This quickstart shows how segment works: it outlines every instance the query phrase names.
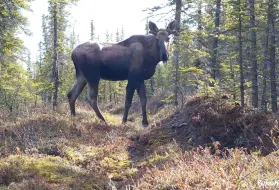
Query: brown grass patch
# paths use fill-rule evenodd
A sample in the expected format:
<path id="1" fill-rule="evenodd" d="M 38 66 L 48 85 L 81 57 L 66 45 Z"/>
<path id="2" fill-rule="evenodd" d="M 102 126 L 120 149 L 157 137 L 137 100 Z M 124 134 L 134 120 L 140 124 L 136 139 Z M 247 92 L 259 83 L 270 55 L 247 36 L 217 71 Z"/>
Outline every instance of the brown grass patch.
<path id="1" fill-rule="evenodd" d="M 95 115 L 90 107 L 78 104 L 76 120 L 71 119 L 67 105 L 61 107 L 56 113 L 42 108 L 35 109 L 27 114 L 11 118 L 3 115 L 1 118 L 4 123 L 0 128 L 1 145 L 0 168 L 0 189 L 140 189 L 207 189 L 259 189 L 264 187 L 258 181 L 267 180 L 271 183 L 279 179 L 279 173 L 278 152 L 270 153 L 276 149 L 276 139 L 272 141 L 272 137 L 278 135 L 278 122 L 273 122 L 276 118 L 271 115 L 247 108 L 243 109 L 230 102 L 217 97 L 192 97 L 182 109 L 176 109 L 170 105 L 159 106 L 155 103 L 154 113 L 150 114 L 150 127 L 144 129 L 141 125 L 141 115 L 140 111 L 132 116 L 135 121 L 128 122 L 126 126 L 121 125 L 122 112 L 118 115 L 103 111 L 109 125 L 104 124 L 96 119 Z M 264 157 L 258 152 L 265 153 L 270 155 Z M 272 186 L 265 186 L 266 190 Z"/>

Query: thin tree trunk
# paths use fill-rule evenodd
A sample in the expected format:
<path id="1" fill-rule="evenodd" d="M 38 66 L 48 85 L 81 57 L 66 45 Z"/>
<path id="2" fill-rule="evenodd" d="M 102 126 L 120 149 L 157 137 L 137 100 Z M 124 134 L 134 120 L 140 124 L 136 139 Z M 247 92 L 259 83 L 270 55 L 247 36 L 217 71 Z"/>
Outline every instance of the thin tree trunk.
<path id="1" fill-rule="evenodd" d="M 174 79 L 174 104 L 177 105 L 178 105 L 178 90 L 179 86 L 178 88 L 179 74 L 178 70 L 179 66 L 179 52 L 176 50 L 174 50 L 173 53 L 173 63 L 175 68 Z"/>
<path id="2" fill-rule="evenodd" d="M 202 47 L 202 38 L 201 34 L 202 28 L 202 12 L 201 8 L 202 10 L 201 3 L 203 2 L 199 1 L 198 6 L 199 6 L 198 9 L 198 31 L 197 42 L 198 40 L 197 45 L 197 49 L 201 51 Z M 201 61 L 199 57 L 198 57 L 195 62 L 195 66 L 199 68 L 201 68 Z"/>
<path id="3" fill-rule="evenodd" d="M 110 80 L 109 83 L 109 100 L 111 104 L 112 102 L 112 95 L 113 91 L 112 90 L 112 85 Z"/>
<path id="4" fill-rule="evenodd" d="M 243 51 L 242 33 L 242 23 L 241 6 L 241 2 L 242 1 L 238 0 L 238 23 L 239 21 L 238 35 L 239 45 L 238 43 L 239 58 L 240 74 L 240 85 L 241 101 L 241 106 L 244 106 L 244 82 L 243 65 L 243 54 L 242 49 Z"/>
<path id="5" fill-rule="evenodd" d="M 174 47 L 173 53 L 174 57 L 173 60 L 173 64 L 175 68 L 174 79 L 174 104 L 177 105 L 178 105 L 178 88 L 179 74 L 178 70 L 179 66 L 179 53 L 177 49 L 175 48 Z M 176 0 L 175 21 L 176 19 L 176 31 L 180 32 L 180 24 L 181 16 L 182 0 Z M 174 40 L 174 44 L 178 43 L 177 42 L 177 38 L 175 35 Z"/>
<path id="6" fill-rule="evenodd" d="M 236 87 L 235 72 L 233 68 L 233 64 L 231 60 L 230 61 L 230 75 L 231 79 L 233 82 L 233 87 L 235 88 Z M 233 100 L 236 101 L 236 92 L 234 91 L 232 91 L 233 96 Z"/>
<path id="7" fill-rule="evenodd" d="M 104 82 L 103 85 L 103 94 L 104 92 L 103 99 L 103 103 L 106 103 L 107 102 L 106 93 L 107 89 L 106 91 L 106 81 L 102 81 Z"/>
<path id="8" fill-rule="evenodd" d="M 219 65 L 217 61 L 218 49 L 219 35 L 217 36 L 214 35 L 213 42 L 213 47 L 212 64 L 212 70 L 213 68 L 212 77 L 215 81 L 217 77 L 218 74 L 219 76 Z M 215 32 L 217 33 L 219 32 L 220 22 L 220 16 L 221 0 L 216 0 L 216 4 L 215 21 Z"/>
<path id="9" fill-rule="evenodd" d="M 276 113 L 278 110 L 277 103 L 277 99 L 276 82 L 276 68 L 275 61 L 276 51 L 275 47 L 276 43 L 275 35 L 274 16 L 274 2 L 273 0 L 269 0 L 268 16 L 269 26 L 271 27 L 270 34 L 270 73 L 271 91 L 271 96 L 272 112 Z"/>
<path id="10" fill-rule="evenodd" d="M 261 101 L 261 107 L 266 113 L 267 109 L 267 84 L 268 68 L 268 62 L 270 62 L 269 57 L 269 39 L 269 27 L 266 27 L 266 33 L 265 31 L 266 36 L 264 52 L 264 56 L 263 71 L 263 87 Z"/>
<path id="11" fill-rule="evenodd" d="M 117 94 L 118 93 L 114 92 L 114 104 L 117 105 Z"/>
<path id="12" fill-rule="evenodd" d="M 47 92 L 47 100 L 50 105 L 52 101 L 52 93 L 51 92 Z"/>
<path id="13" fill-rule="evenodd" d="M 263 88 L 262 92 L 261 105 L 262 109 L 266 112 L 267 112 L 267 77 L 266 79 L 267 73 L 267 65 L 266 61 L 264 61 L 263 70 Z"/>
<path id="14" fill-rule="evenodd" d="M 154 76 L 152 76 L 149 80 L 150 84 L 150 88 L 152 96 L 154 93 L 154 82 L 155 84 Z M 148 20 L 148 18 L 145 26 L 146 34 L 147 36 L 149 33 Z"/>
<path id="15" fill-rule="evenodd" d="M 119 101 L 120 98 L 121 101 L 123 97 L 121 91 L 125 89 L 122 88 L 123 84 L 122 86 L 122 80 L 121 82 L 120 80 L 119 85 L 120 92 L 118 92 L 119 97 L 117 95 L 117 105 Z"/>
<path id="16" fill-rule="evenodd" d="M 58 9 L 57 4 L 55 1 L 53 4 L 53 20 L 54 38 L 53 57 L 53 61 L 52 76 L 54 84 L 53 102 L 53 107 L 54 111 L 57 107 L 58 105 L 58 94 L 59 84 L 58 67 L 58 63 L 57 65 L 58 59 L 58 53 L 57 55 L 58 44 L 57 39 L 58 41 L 57 21 L 57 11 Z"/>
<path id="17" fill-rule="evenodd" d="M 252 67 L 251 71 L 252 79 L 252 103 L 253 107 L 257 108 L 258 106 L 258 75 L 257 56 L 257 41 L 255 26 L 255 4 L 254 0 L 249 0 L 250 10 L 250 16 L 251 32 L 251 51 Z"/>
<path id="18" fill-rule="evenodd" d="M 154 92 L 154 85 L 155 81 L 153 77 L 151 77 L 150 82 L 151 93 L 153 96 Z"/>

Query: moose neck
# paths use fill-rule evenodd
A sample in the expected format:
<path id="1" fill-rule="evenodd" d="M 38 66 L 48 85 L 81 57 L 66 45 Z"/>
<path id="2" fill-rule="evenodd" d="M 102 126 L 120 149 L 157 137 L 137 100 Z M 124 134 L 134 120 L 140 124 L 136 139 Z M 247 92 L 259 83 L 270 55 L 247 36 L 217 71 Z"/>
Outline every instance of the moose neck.
<path id="1" fill-rule="evenodd" d="M 147 61 L 150 66 L 153 65 L 155 67 L 161 61 L 160 57 L 161 51 L 160 45 L 162 45 L 163 44 L 159 44 L 159 40 L 155 38 L 157 37 L 153 35 L 146 35 L 144 38 L 144 42 L 143 42 L 145 50 L 145 57 L 146 63 Z"/>
<path id="2" fill-rule="evenodd" d="M 144 48 L 145 52 L 145 57 L 144 59 L 147 65 L 156 67 L 157 64 L 161 61 L 160 56 L 160 50 L 161 48 L 159 46 L 158 40 L 155 35 L 134 35 L 122 41 L 117 43 L 118 45 L 127 46 L 128 46 L 133 43 L 138 42 L 142 44 Z M 166 49 L 165 50 L 166 52 Z"/>

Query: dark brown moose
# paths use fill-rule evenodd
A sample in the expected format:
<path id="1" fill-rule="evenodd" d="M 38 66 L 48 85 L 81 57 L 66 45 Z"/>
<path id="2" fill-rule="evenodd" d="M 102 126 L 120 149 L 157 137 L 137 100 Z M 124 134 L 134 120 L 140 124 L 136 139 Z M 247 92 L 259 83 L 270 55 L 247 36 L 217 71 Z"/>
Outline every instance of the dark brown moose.
<path id="1" fill-rule="evenodd" d="M 165 44 L 169 39 L 169 35 L 174 34 L 175 32 L 175 20 L 169 23 L 166 29 L 158 29 L 155 23 L 149 21 L 149 35 L 134 35 L 125 40 L 122 41 L 115 44 L 107 44 L 88 42 L 81 44 L 75 48 L 72 54 L 72 58 L 75 68 L 76 75 L 74 84 L 68 94 L 67 94 L 72 115 L 75 116 L 75 102 L 87 83 L 88 83 L 89 97 L 88 101 L 95 112 L 98 118 L 106 123 L 106 121 L 99 109 L 97 100 L 98 96 L 98 87 L 100 79 L 114 81 L 128 80 L 126 90 L 125 105 L 122 123 L 126 123 L 129 109 L 130 108 L 135 90 L 137 90 L 138 96 L 139 94 L 142 110 L 142 123 L 145 127 L 148 123 L 146 108 L 146 103 L 147 101 L 144 81 L 151 78 L 155 72 L 155 68 L 160 61 L 166 62 L 168 59 L 168 53 Z"/>

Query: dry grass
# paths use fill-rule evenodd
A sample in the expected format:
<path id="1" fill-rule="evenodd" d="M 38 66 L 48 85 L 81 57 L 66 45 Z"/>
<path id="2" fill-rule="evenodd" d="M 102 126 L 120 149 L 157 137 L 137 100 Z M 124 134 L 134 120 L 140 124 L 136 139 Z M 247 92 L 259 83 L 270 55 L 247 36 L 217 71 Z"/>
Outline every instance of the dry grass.
<path id="1" fill-rule="evenodd" d="M 139 181 L 135 188 L 136 189 L 203 189 L 255 189 L 259 188 L 260 180 L 267 179 L 271 181 L 275 180 L 279 181 L 279 167 L 278 155 L 270 155 L 264 158 L 256 155 L 248 155 L 237 149 L 231 150 L 231 156 L 221 159 L 211 154 L 208 149 L 199 149 L 201 150 L 187 152 L 181 157 L 165 164 L 161 167 L 156 167 L 147 170 L 143 177 Z M 275 189 L 275 186 L 269 188 L 266 186 L 267 189 Z"/>
<path id="2" fill-rule="evenodd" d="M 66 105 L 56 112 L 49 111 L 45 106 L 16 117 L 11 117 L 5 114 L 0 115 L 0 155 L 0 189 L 138 189 L 180 189 L 270 189 L 279 188 L 279 170 L 278 153 L 274 152 L 266 156 L 261 156 L 262 150 L 273 150 L 276 143 L 276 139 L 270 144 L 265 142 L 263 135 L 271 130 L 276 137 L 276 123 L 272 117 L 256 112 L 238 111 L 232 112 L 236 107 L 228 102 L 222 104 L 223 100 L 193 97 L 186 105 L 184 109 L 178 110 L 169 105 L 155 105 L 156 99 L 151 104 L 155 111 L 150 111 L 150 127 L 145 129 L 140 126 L 141 121 L 140 112 L 134 112 L 133 119 L 125 126 L 120 125 L 122 114 L 112 114 L 113 106 L 109 111 L 104 113 L 110 124 L 105 125 L 97 120 L 89 106 L 79 103 L 75 120 L 70 117 Z M 252 134 L 256 132 L 263 142 L 260 147 Z M 239 130 L 239 124 L 245 123 L 244 130 Z M 243 142 L 236 141 L 240 136 L 244 136 Z M 249 155 L 241 146 L 251 150 Z M 231 145 L 224 152 L 225 145 Z M 209 137 L 213 137 L 216 141 L 212 142 Z M 219 145 L 211 146 L 218 141 Z M 231 128 L 238 129 L 230 132 Z"/>

